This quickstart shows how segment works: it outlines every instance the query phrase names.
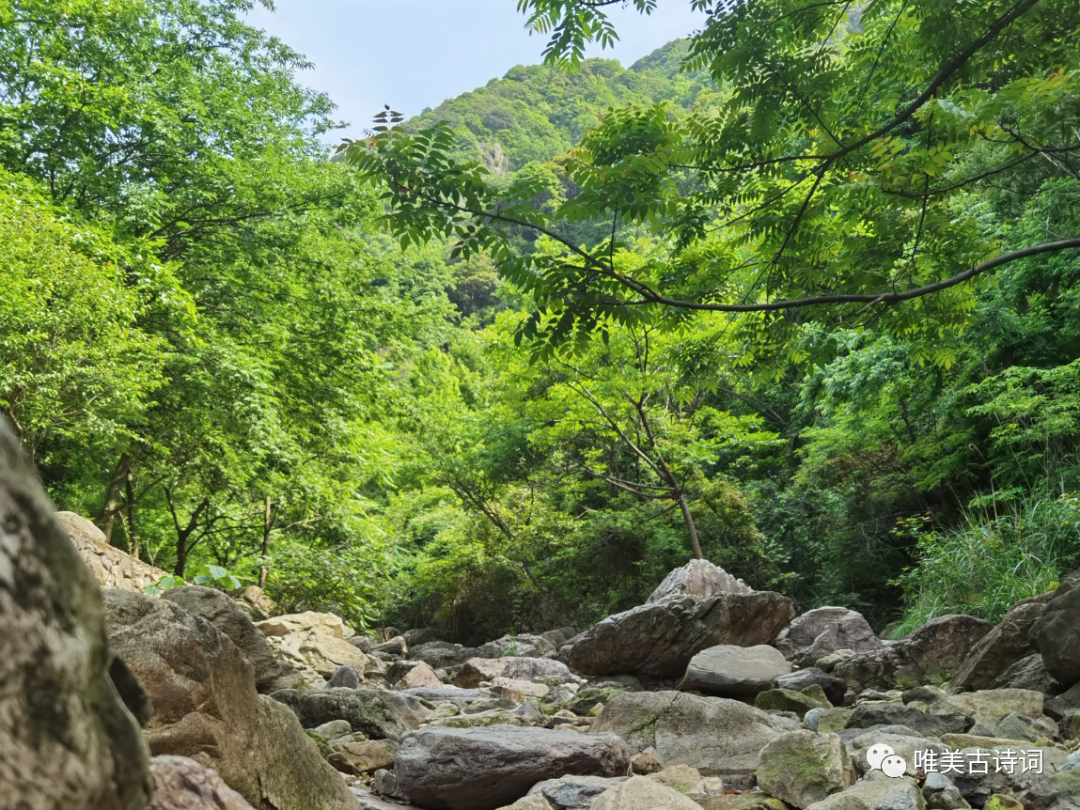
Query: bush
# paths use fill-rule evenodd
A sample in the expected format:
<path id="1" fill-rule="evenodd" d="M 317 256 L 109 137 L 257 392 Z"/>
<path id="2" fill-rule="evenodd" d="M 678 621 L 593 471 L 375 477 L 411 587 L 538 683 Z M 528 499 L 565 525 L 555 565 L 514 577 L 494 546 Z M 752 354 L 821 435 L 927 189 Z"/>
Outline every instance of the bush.
<path id="1" fill-rule="evenodd" d="M 997 623 L 1016 601 L 1054 589 L 1063 573 L 1076 566 L 1080 558 L 1080 497 L 1067 493 L 1057 498 L 1034 498 L 967 513 L 965 524 L 955 530 L 922 532 L 915 519 L 909 519 L 897 531 L 908 531 L 917 538 L 917 565 L 897 579 L 904 591 L 907 608 L 903 621 L 896 629 L 893 637 L 900 637 L 937 616 L 958 613 L 974 615 Z"/>

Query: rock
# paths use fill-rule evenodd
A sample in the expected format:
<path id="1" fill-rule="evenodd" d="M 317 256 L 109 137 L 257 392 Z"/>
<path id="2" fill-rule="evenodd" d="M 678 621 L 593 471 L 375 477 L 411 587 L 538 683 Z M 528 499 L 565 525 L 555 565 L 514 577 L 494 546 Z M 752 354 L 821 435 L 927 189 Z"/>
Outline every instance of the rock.
<path id="1" fill-rule="evenodd" d="M 454 679 L 454 685 L 463 688 L 477 688 L 481 682 L 490 682 L 499 677 L 517 680 L 533 681 L 555 679 L 563 683 L 578 683 L 582 680 L 571 673 L 566 664 L 551 659 L 508 656 L 494 659 L 472 658 L 465 662 Z"/>
<path id="2" fill-rule="evenodd" d="M 427 627 L 407 630 L 401 634 L 409 648 L 428 642 L 440 640 L 440 631 L 436 628 Z"/>
<path id="3" fill-rule="evenodd" d="M 663 769 L 663 763 L 653 753 L 646 751 L 636 756 L 631 762 L 631 766 L 634 773 L 640 775 L 646 775 L 658 772 Z"/>
<path id="4" fill-rule="evenodd" d="M 304 810 L 316 804 L 325 810 L 355 810 L 358 804 L 286 707 L 256 692 L 254 670 L 232 641 L 207 620 L 196 616 L 174 602 L 125 591 L 104 591 L 106 625 L 114 648 L 148 692 L 157 712 L 144 731 L 153 755 L 184 755 L 220 774 L 223 780 L 258 810 Z"/>
<path id="5" fill-rule="evenodd" d="M 581 734 L 571 731 L 496 726 L 487 728 L 456 729 L 435 727 L 410 732 L 403 736 L 397 755 L 395 771 L 399 793 L 410 802 L 428 810 L 493 810 L 522 797 L 537 782 L 569 775 L 619 776 L 627 772 L 632 754 L 626 743 L 613 734 Z"/>
<path id="6" fill-rule="evenodd" d="M 499 810 L 552 810 L 552 805 L 548 802 L 540 795 L 536 794 L 532 794 L 521 798 Z"/>
<path id="7" fill-rule="evenodd" d="M 341 688 L 352 689 L 358 689 L 361 685 L 361 681 L 359 676 L 355 669 L 347 665 L 343 665 L 334 672 L 326 686 L 327 689 Z"/>
<path id="8" fill-rule="evenodd" d="M 961 749 L 966 760 L 961 772 L 948 774 L 962 795 L 975 807 L 980 807 L 995 793 L 1014 796 L 1021 796 L 1031 789 L 1051 778 L 1066 761 L 1066 752 L 1057 748 L 1033 746 L 1011 742 L 989 748 L 980 746 Z M 1024 772 L 1019 755 L 1021 750 L 1041 757 L 1041 767 Z M 987 773 L 971 768 L 972 757 L 976 755 L 980 756 L 983 762 L 987 763 Z M 1002 758 L 1009 760 L 1010 756 L 1015 763 L 1010 774 L 1008 767 L 996 768 Z"/>
<path id="9" fill-rule="evenodd" d="M 795 618 L 776 640 L 775 645 L 786 657 L 798 666 L 813 665 L 817 660 L 838 650 L 850 650 L 854 652 L 868 652 L 881 649 L 882 644 L 864 617 L 858 612 L 842 607 L 822 607 L 807 612 Z"/>
<path id="10" fill-rule="evenodd" d="M 811 805 L 805 810 L 924 810 L 926 805 L 922 794 L 915 782 L 906 777 L 890 778 L 877 771 L 877 778 L 864 779 L 842 792 L 834 794 L 822 801 Z"/>
<path id="11" fill-rule="evenodd" d="M 947 697 L 947 693 L 941 689 L 931 686 L 920 686 L 904 691 L 901 695 L 901 701 L 906 705 L 912 703 L 921 703 L 929 706 Z"/>
<path id="12" fill-rule="evenodd" d="M 763 791 L 798 808 L 804 808 L 852 785 L 856 780 L 856 773 L 841 738 L 834 734 L 819 734 L 809 731 L 798 731 L 785 734 L 765 745 L 760 754 L 761 763 L 757 771 L 757 783 Z"/>
<path id="13" fill-rule="evenodd" d="M 928 810 L 969 810 L 970 806 L 963 798 L 959 791 L 948 778 L 937 772 L 927 773 L 923 786 L 923 794 L 927 804 Z"/>
<path id="14" fill-rule="evenodd" d="M 384 741 L 368 741 L 359 742 L 351 741 L 331 746 L 337 756 L 331 763 L 344 772 L 357 775 L 373 773 L 380 769 L 393 767 L 395 757 L 396 747 Z"/>
<path id="15" fill-rule="evenodd" d="M 601 794 L 592 805 L 592 810 L 701 810 L 698 804 L 671 788 L 660 784 L 648 777 L 634 776 Z"/>
<path id="16" fill-rule="evenodd" d="M 1080 801 L 1080 753 L 1073 753 L 1067 759 L 1051 776 L 1035 782 L 1023 797 L 1037 810 L 1075 810 Z"/>
<path id="17" fill-rule="evenodd" d="M 865 774 L 872 771 L 866 757 L 867 750 L 876 745 L 886 745 L 893 749 L 894 753 L 904 759 L 907 765 L 905 773 L 910 776 L 916 776 L 915 753 L 930 750 L 937 754 L 949 750 L 949 746 L 941 740 L 934 737 L 918 736 L 913 733 L 903 734 L 885 732 L 879 729 L 874 729 L 855 737 L 846 743 L 859 774 Z"/>
<path id="18" fill-rule="evenodd" d="M 352 740 L 353 731 L 351 726 L 347 721 L 341 720 L 333 720 L 316 727 L 310 730 L 323 736 L 326 740 L 332 742 L 347 736 Z"/>
<path id="19" fill-rule="evenodd" d="M 1064 691 L 1064 687 L 1050 675 L 1040 654 L 1035 653 L 1021 659 L 1013 664 L 994 680 L 991 688 L 998 689 L 1010 688 L 1025 689 L 1039 692 L 1047 696 L 1056 695 Z"/>
<path id="20" fill-rule="evenodd" d="M 770 688 L 774 680 L 791 672 L 791 666 L 779 651 L 770 646 L 764 645 L 745 647 L 718 645 L 699 652 L 691 660 L 679 689 L 686 691 L 695 690 L 707 694 L 733 698 L 750 698 Z"/>
<path id="21" fill-rule="evenodd" d="M 0 650 L 0 806 L 25 810 L 51 810 L 68 807 L 101 810 L 126 810 L 143 806 L 152 790 L 148 752 L 137 723 L 112 678 L 127 681 L 128 702 L 138 710 L 145 700 L 137 684 L 109 652 L 103 620 L 102 601 L 98 585 L 59 521 L 21 447 L 0 418 Z"/>
<path id="22" fill-rule="evenodd" d="M 248 585 L 230 592 L 229 594 L 236 602 L 238 607 L 254 622 L 262 621 L 280 614 L 276 605 L 258 585 Z"/>
<path id="23" fill-rule="evenodd" d="M 146 810 L 254 810 L 244 797 L 227 785 L 216 772 L 199 764 L 190 758 L 178 756 L 157 756 L 150 761 L 156 792 Z"/>
<path id="24" fill-rule="evenodd" d="M 974 723 L 972 717 L 962 713 L 944 711 L 933 714 L 925 713 L 914 707 L 895 703 L 870 703 L 858 705 L 854 708 L 846 724 L 846 728 L 867 728 L 880 725 L 903 726 L 921 734 L 939 737 L 947 733 L 962 733 L 968 731 Z"/>
<path id="25" fill-rule="evenodd" d="M 771 797 L 759 792 L 740 795 L 731 795 L 711 796 L 698 800 L 698 804 L 705 810 L 788 810 L 788 806 L 779 799 Z"/>
<path id="26" fill-rule="evenodd" d="M 977 642 L 952 679 L 950 685 L 953 689 L 962 691 L 986 689 L 991 688 L 997 678 L 1019 660 L 1037 652 L 1035 637 L 1033 629 L 1046 612 L 1051 594 L 1046 594 L 1020 601 L 1011 608 L 1002 621 Z"/>
<path id="27" fill-rule="evenodd" d="M 211 588 L 199 586 L 182 586 L 165 591 L 161 598 L 178 604 L 189 612 L 210 621 L 220 632 L 229 637 L 254 668 L 257 687 L 261 688 L 287 673 L 287 666 L 274 656 L 264 634 L 258 629 L 247 614 L 226 594 Z"/>
<path id="28" fill-rule="evenodd" d="M 434 641 L 421 644 L 409 651 L 408 656 L 409 660 L 419 660 L 424 662 L 434 669 L 437 669 L 461 665 L 471 658 L 477 657 L 477 650 L 473 648 L 467 648 L 447 642 Z"/>
<path id="29" fill-rule="evenodd" d="M 408 650 L 408 646 L 405 640 L 402 636 L 396 636 L 383 643 L 372 646 L 372 653 L 383 653 L 389 655 L 403 656 L 407 654 Z"/>
<path id="30" fill-rule="evenodd" d="M 375 772 L 372 782 L 372 786 L 377 793 L 384 796 L 395 796 L 398 790 L 398 781 L 395 774 L 391 771 L 385 769 L 381 769 Z"/>
<path id="31" fill-rule="evenodd" d="M 423 662 L 415 662 L 415 666 L 410 667 L 400 678 L 393 682 L 394 688 L 400 689 L 427 688 L 441 689 L 444 685 L 429 665 Z"/>
<path id="32" fill-rule="evenodd" d="M 541 636 L 526 634 L 512 636 L 508 635 L 480 646 L 475 653 L 475 657 L 484 658 L 501 658 L 505 657 L 526 658 L 538 658 L 553 657 L 556 653 L 556 646 L 547 639 Z"/>
<path id="33" fill-rule="evenodd" d="M 1053 678 L 1066 687 L 1080 682 L 1080 570 L 1064 578 L 1047 602 L 1046 611 L 1035 626 L 1035 641 L 1047 670 Z"/>
<path id="34" fill-rule="evenodd" d="M 443 686 L 439 688 L 412 688 L 402 691 L 406 694 L 419 700 L 435 704 L 440 703 L 451 703 L 460 707 L 466 706 L 471 702 L 488 699 L 490 695 L 483 691 L 461 689 L 454 687 Z"/>
<path id="35" fill-rule="evenodd" d="M 356 647 L 366 654 L 370 654 L 372 651 L 372 647 L 373 643 L 371 639 L 365 636 L 357 635 L 349 639 L 349 643 Z"/>
<path id="36" fill-rule="evenodd" d="M 837 708 L 835 709 L 826 709 L 818 716 L 818 726 L 817 730 L 821 733 L 833 733 L 845 728 L 853 713 L 853 709 L 845 708 Z"/>
<path id="37" fill-rule="evenodd" d="M 1023 803 L 1012 797 L 994 793 L 983 807 L 983 810 L 1025 810 Z"/>
<path id="38" fill-rule="evenodd" d="M 835 706 L 842 706 L 847 687 L 844 681 L 816 667 L 810 667 L 777 677 L 775 684 L 776 688 L 789 689 L 795 691 L 801 691 L 810 686 L 820 686 L 829 702 Z"/>
<path id="39" fill-rule="evenodd" d="M 566 704 L 566 708 L 575 714 L 586 716 L 598 704 L 604 705 L 618 695 L 622 694 L 626 691 L 620 686 L 586 686 L 578 691 L 572 700 Z"/>
<path id="40" fill-rule="evenodd" d="M 587 675 L 618 674 L 643 674 L 658 677 L 670 677 L 682 675 L 693 656 L 705 649 L 719 645 L 750 646 L 770 643 L 794 613 L 791 600 L 774 592 L 762 591 L 745 594 L 718 594 L 700 601 L 690 596 L 673 596 L 608 617 L 580 636 L 566 654 L 567 663 L 575 670 Z"/>
<path id="41" fill-rule="evenodd" d="M 353 634 L 346 632 L 343 620 L 335 614 L 327 613 L 320 613 L 308 611 L 300 614 L 290 614 L 276 617 L 255 623 L 257 627 L 267 636 L 282 637 L 315 631 L 336 638 L 345 639 Z"/>
<path id="42" fill-rule="evenodd" d="M 396 738 L 410 729 L 417 728 L 432 712 L 417 700 L 402 692 L 364 689 L 282 690 L 274 693 L 270 696 L 293 711 L 304 728 L 314 728 L 332 720 L 343 720 L 348 722 L 354 732 L 361 732 L 374 739 Z"/>
<path id="43" fill-rule="evenodd" d="M 763 711 L 789 711 L 795 713 L 801 720 L 809 710 L 817 708 L 825 710 L 831 707 L 826 700 L 816 698 L 806 694 L 787 689 L 773 689 L 758 694 L 754 702 L 754 706 Z"/>
<path id="44" fill-rule="evenodd" d="M 842 661 L 855 656 L 859 654 L 852 650 L 842 649 L 828 654 L 816 660 L 814 664 L 815 667 L 827 673 L 832 673 L 836 665 Z"/>
<path id="45" fill-rule="evenodd" d="M 700 772 L 693 768 L 684 764 L 667 767 L 658 772 L 651 774 L 648 778 L 675 790 L 682 795 L 690 797 L 701 797 L 705 795 L 706 791 L 704 780 Z"/>
<path id="46" fill-rule="evenodd" d="M 720 593 L 751 593 L 753 589 L 721 568 L 706 560 L 694 559 L 685 565 L 670 572 L 647 600 L 646 604 L 660 602 L 672 596 L 690 596 L 699 601 Z"/>
<path id="47" fill-rule="evenodd" d="M 767 713 L 733 700 L 696 696 L 678 692 L 644 692 L 619 694 L 605 706 L 590 728 L 594 732 L 613 732 L 623 738 L 638 751 L 650 749 L 668 766 L 681 764 L 690 765 L 706 775 L 746 777 L 759 766 L 759 752 L 764 745 L 780 736 L 779 727 Z"/>
<path id="48" fill-rule="evenodd" d="M 591 807 L 597 797 L 608 789 L 624 781 L 624 776 L 607 778 L 598 776 L 567 776 L 556 779 L 550 779 L 536 784 L 530 789 L 527 797 L 542 797 L 545 803 L 545 809 L 564 810 L 586 810 Z"/>
<path id="49" fill-rule="evenodd" d="M 496 677 L 491 683 L 489 688 L 492 693 L 500 696 L 510 698 L 518 702 L 522 702 L 529 698 L 541 698 L 549 691 L 547 686 L 529 681 L 502 677 Z"/>
<path id="50" fill-rule="evenodd" d="M 803 717 L 803 727 L 809 730 L 817 732 L 821 715 L 828 710 L 817 707 L 808 710 Z"/>
<path id="51" fill-rule="evenodd" d="M 992 724 L 1001 716 L 1013 712 L 1030 717 L 1040 717 L 1043 713 L 1044 696 L 1039 692 L 1017 689 L 1003 689 L 951 695 L 935 703 L 931 708 L 932 714 L 960 713 L 974 718 L 977 723 Z"/>
<path id="52" fill-rule="evenodd" d="M 950 615 L 936 618 L 901 641 L 886 646 L 879 650 L 857 654 L 836 663 L 832 669 L 833 674 L 844 679 L 851 688 L 908 689 L 920 685 L 945 683 L 954 675 L 977 642 L 992 629 L 992 625 L 984 620 L 967 615 Z"/>

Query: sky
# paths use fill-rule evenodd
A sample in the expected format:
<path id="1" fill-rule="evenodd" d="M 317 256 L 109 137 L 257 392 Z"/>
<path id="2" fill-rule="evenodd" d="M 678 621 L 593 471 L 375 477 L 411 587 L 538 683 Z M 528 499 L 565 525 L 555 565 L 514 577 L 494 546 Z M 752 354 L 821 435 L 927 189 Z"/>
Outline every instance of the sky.
<path id="1" fill-rule="evenodd" d="M 525 17 L 516 11 L 516 0 L 274 0 L 275 12 L 258 6 L 247 15 L 248 23 L 268 31 L 314 63 L 314 69 L 299 74 L 301 84 L 328 94 L 338 104 L 337 118 L 353 124 L 348 130 L 334 134 L 333 139 L 368 127 L 372 116 L 388 104 L 408 117 L 501 77 L 516 64 L 539 64 L 546 38 L 524 30 Z M 617 59 L 626 67 L 671 40 L 684 37 L 703 25 L 704 15 L 692 12 L 688 0 L 659 0 L 657 11 L 649 17 L 615 5 L 608 11 L 621 40 L 612 51 L 596 48 L 588 55 Z"/>

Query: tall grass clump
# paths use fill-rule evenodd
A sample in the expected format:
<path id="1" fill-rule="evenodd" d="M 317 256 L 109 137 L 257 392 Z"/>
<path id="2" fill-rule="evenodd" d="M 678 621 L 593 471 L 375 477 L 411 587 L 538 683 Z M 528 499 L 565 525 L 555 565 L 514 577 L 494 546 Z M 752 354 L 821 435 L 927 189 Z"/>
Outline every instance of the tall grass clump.
<path id="1" fill-rule="evenodd" d="M 892 634 L 897 639 L 938 616 L 952 614 L 971 614 L 997 623 L 1015 602 L 1054 589 L 1063 574 L 1075 569 L 1080 561 L 1080 495 L 1066 494 L 1056 498 L 1030 498 L 966 512 L 961 526 L 949 530 L 915 531 L 917 564 L 896 580 L 905 594 L 906 612 Z"/>

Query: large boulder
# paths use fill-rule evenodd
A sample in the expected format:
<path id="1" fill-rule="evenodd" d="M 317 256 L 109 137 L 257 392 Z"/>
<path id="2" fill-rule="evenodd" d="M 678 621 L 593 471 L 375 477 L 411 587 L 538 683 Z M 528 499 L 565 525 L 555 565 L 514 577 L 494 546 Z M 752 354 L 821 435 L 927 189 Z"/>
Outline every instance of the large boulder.
<path id="1" fill-rule="evenodd" d="M 794 615 L 792 600 L 777 593 L 766 591 L 756 591 L 748 594 L 720 593 L 700 601 L 691 596 L 673 596 L 661 601 L 647 604 L 608 617 L 580 636 L 565 654 L 570 668 L 587 675 L 620 674 L 641 674 L 659 677 L 682 676 L 694 655 L 705 649 L 719 645 L 749 646 L 769 644 Z"/>
<path id="2" fill-rule="evenodd" d="M 337 615 L 311 612 L 290 614 L 258 622 L 255 626 L 264 633 L 273 648 L 278 651 L 283 659 L 301 671 L 313 673 L 310 685 L 320 686 L 343 665 L 351 666 L 361 677 L 378 665 L 377 661 L 349 642 L 349 638 L 354 635 Z"/>
<path id="3" fill-rule="evenodd" d="M 849 686 L 857 690 L 865 688 L 886 689 L 900 688 L 905 689 L 927 684 L 939 685 L 951 680 L 977 643 L 994 627 L 988 622 L 973 616 L 961 615 L 948 615 L 934 619 L 902 640 L 879 650 L 857 654 L 839 661 L 832 667 L 832 674 L 844 679 Z"/>
<path id="4" fill-rule="evenodd" d="M 953 695 L 935 702 L 929 709 L 934 714 L 960 713 L 974 718 L 976 722 L 985 725 L 991 725 L 1002 716 L 1011 713 L 1016 713 L 1028 717 L 1037 718 L 1042 716 L 1044 705 L 1044 694 L 1035 691 L 1019 689 L 999 689 Z"/>
<path id="5" fill-rule="evenodd" d="M 1046 610 L 1035 628 L 1036 644 L 1050 675 L 1067 688 L 1080 681 L 1080 570 L 1065 578 L 1047 603 Z"/>
<path id="6" fill-rule="evenodd" d="M 0 685 L 0 806 L 25 810 L 53 810 L 57 808 L 93 808 L 97 810 L 130 810 L 144 806 L 152 789 L 148 752 L 135 718 L 126 706 L 112 678 L 118 676 L 135 708 L 144 700 L 121 662 L 114 662 L 107 643 L 99 587 L 57 519 L 34 471 L 24 459 L 20 445 L 0 419 Z"/>
<path id="7" fill-rule="evenodd" d="M 855 707 L 845 724 L 848 729 L 870 728 L 876 726 L 902 726 L 924 735 L 938 736 L 948 733 L 962 733 L 968 731 L 974 723 L 972 717 L 964 713 L 944 710 L 935 714 L 926 713 L 913 706 L 907 706 L 896 703 L 865 703 Z"/>
<path id="8" fill-rule="evenodd" d="M 653 692 L 625 693 L 613 698 L 602 710 L 590 728 L 595 732 L 614 732 L 639 751 L 652 747 L 657 757 L 668 766 L 689 765 L 704 774 L 745 778 L 760 765 L 759 753 L 763 746 L 780 736 L 781 729 L 768 714 L 738 701 L 728 699 L 697 696 L 678 692 Z"/>
<path id="9" fill-rule="evenodd" d="M 215 589 L 199 586 L 184 586 L 165 591 L 161 598 L 177 603 L 194 615 L 207 619 L 222 633 L 230 638 L 254 669 L 257 687 L 261 689 L 287 673 L 291 669 L 274 656 L 263 633 L 254 624 L 247 613 L 242 610 L 232 598 Z"/>
<path id="10" fill-rule="evenodd" d="M 526 634 L 519 635 L 506 635 L 494 641 L 483 644 L 475 651 L 475 657 L 484 658 L 517 657 L 538 658 L 553 657 L 556 653 L 556 645 L 545 636 Z"/>
<path id="11" fill-rule="evenodd" d="M 217 773 L 189 758 L 177 756 L 160 756 L 152 758 L 151 765 L 155 787 L 155 795 L 146 810 L 253 810 L 250 804 L 237 792 L 228 786 Z"/>
<path id="12" fill-rule="evenodd" d="M 788 733 L 765 745 L 760 753 L 761 764 L 757 772 L 757 782 L 763 791 L 798 808 L 804 808 L 850 786 L 856 781 L 857 775 L 842 740 L 835 734 L 818 734 L 811 731 L 797 731 Z"/>
<path id="13" fill-rule="evenodd" d="M 395 739 L 409 730 L 417 728 L 431 713 L 419 700 L 401 691 L 354 689 L 295 690 L 290 689 L 274 692 L 270 697 L 291 709 L 303 727 L 312 729 L 335 720 L 347 721 L 354 732 L 360 732 L 374 739 Z"/>
<path id="14" fill-rule="evenodd" d="M 787 658 L 800 667 L 813 665 L 817 660 L 838 650 L 850 650 L 857 653 L 879 650 L 883 646 L 865 618 L 858 612 L 842 607 L 829 606 L 815 609 L 796 617 L 776 640 L 775 645 Z"/>
<path id="15" fill-rule="evenodd" d="M 462 665 L 468 660 L 478 656 L 477 648 L 464 647 L 460 645 L 442 641 L 430 641 L 409 649 L 407 659 L 423 661 L 434 670 Z"/>
<path id="16" fill-rule="evenodd" d="M 528 796 L 538 796 L 544 800 L 543 810 L 554 808 L 561 810 L 589 810 L 598 796 L 610 788 L 625 780 L 625 776 L 613 777 L 587 776 L 567 776 L 556 779 L 544 780 L 530 788 Z"/>
<path id="17" fill-rule="evenodd" d="M 647 603 L 661 602 L 672 596 L 690 596 L 698 600 L 702 600 L 720 593 L 751 593 L 753 589 L 718 566 L 706 560 L 694 559 L 685 565 L 670 572 L 667 576 L 648 598 Z"/>
<path id="18" fill-rule="evenodd" d="M 650 778 L 641 776 L 634 776 L 607 790 L 599 796 L 591 806 L 593 810 L 700 810 L 700 806 L 677 791 Z"/>
<path id="19" fill-rule="evenodd" d="M 233 642 L 206 619 L 196 616 L 175 603 L 127 591 L 111 590 L 104 593 L 106 626 L 114 649 L 145 687 L 157 712 L 144 729 L 152 754 L 186 756 L 215 771 L 257 810 L 303 810 L 315 806 L 328 810 L 356 810 L 358 804 L 287 707 L 257 693 L 253 668 Z"/>
<path id="20" fill-rule="evenodd" d="M 500 658 L 473 658 L 466 661 L 454 678 L 454 685 L 463 688 L 477 688 L 481 682 L 490 682 L 499 677 L 515 680 L 533 681 L 554 685 L 561 683 L 579 683 L 582 679 L 572 674 L 564 663 L 546 658 L 507 656 Z"/>
<path id="21" fill-rule="evenodd" d="M 925 810 L 926 803 L 918 784 L 908 777 L 890 778 L 879 772 L 875 772 L 875 778 L 861 779 L 852 786 L 841 792 L 833 794 L 821 801 L 810 805 L 804 810 Z"/>
<path id="22" fill-rule="evenodd" d="M 833 705 L 843 705 L 847 689 L 846 683 L 841 679 L 815 667 L 809 667 L 777 677 L 775 685 L 778 688 L 799 691 L 815 686 L 819 686 Z"/>
<path id="23" fill-rule="evenodd" d="M 976 643 L 951 680 L 950 687 L 956 690 L 978 690 L 991 688 L 998 677 L 1020 660 L 1037 652 L 1036 639 L 1033 630 L 1045 614 L 1052 594 L 1045 594 L 1018 602 L 999 623 Z"/>
<path id="24" fill-rule="evenodd" d="M 395 764 L 398 792 L 411 803 L 427 810 L 494 810 L 525 796 L 533 785 L 544 780 L 569 775 L 621 776 L 627 773 L 633 753 L 623 740 L 613 734 L 580 734 L 573 731 L 503 726 L 464 729 L 431 727 L 408 733 L 402 737 Z"/>
<path id="25" fill-rule="evenodd" d="M 691 660 L 679 689 L 686 691 L 697 691 L 707 694 L 740 699 L 751 699 L 760 692 L 770 689 L 777 678 L 791 673 L 791 665 L 776 648 L 765 645 L 742 647 L 719 645 L 699 652 Z"/>

